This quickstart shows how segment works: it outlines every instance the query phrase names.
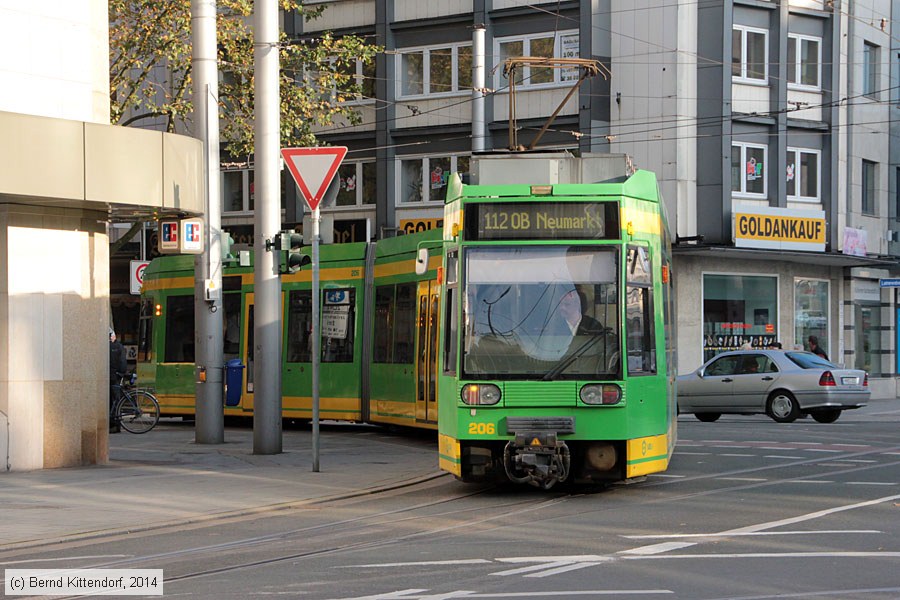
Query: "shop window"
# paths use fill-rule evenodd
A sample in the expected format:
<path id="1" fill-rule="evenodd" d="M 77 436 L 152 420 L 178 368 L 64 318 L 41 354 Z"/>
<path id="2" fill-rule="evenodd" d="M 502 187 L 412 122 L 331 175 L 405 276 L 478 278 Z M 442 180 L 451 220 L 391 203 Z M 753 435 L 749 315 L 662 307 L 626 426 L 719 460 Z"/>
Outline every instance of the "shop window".
<path id="1" fill-rule="evenodd" d="M 829 282 L 824 280 L 806 279 L 795 279 L 794 283 L 795 315 L 795 330 L 793 346 L 804 347 L 810 335 L 814 335 L 823 343 L 829 339 L 828 317 L 829 313 Z"/>
<path id="2" fill-rule="evenodd" d="M 526 56 L 552 58 L 577 58 L 579 54 L 579 35 L 574 31 L 499 38 L 495 41 L 495 55 L 499 58 L 496 66 L 497 86 L 501 88 L 508 87 L 509 83 L 508 79 L 503 73 L 503 63 L 508 58 Z M 515 83 L 517 87 L 524 86 L 550 85 L 577 80 L 579 76 L 577 69 L 557 69 L 545 67 L 529 67 L 525 66 L 515 70 Z"/>
<path id="3" fill-rule="evenodd" d="M 335 206 L 356 206 L 375 203 L 375 162 L 350 162 L 341 164 L 338 170 L 339 188 L 335 202 Z"/>
<path id="4" fill-rule="evenodd" d="M 787 162 L 786 170 L 787 190 L 788 199 L 800 201 L 819 201 L 819 170 L 820 154 L 818 150 L 809 150 L 794 148 L 787 148 Z"/>
<path id="5" fill-rule="evenodd" d="M 732 194 L 753 197 L 765 197 L 767 192 L 765 165 L 767 153 L 767 146 L 754 144 L 740 143 L 733 143 L 732 148 Z"/>
<path id="6" fill-rule="evenodd" d="M 253 212 L 255 205 L 255 170 L 246 168 L 242 169 L 229 168 L 221 171 L 220 189 L 223 212 Z M 279 197 L 281 210 L 286 210 L 286 191 L 289 185 L 295 185 L 288 169 L 282 169 L 279 175 L 280 181 Z"/>
<path id="7" fill-rule="evenodd" d="M 195 345 L 194 334 L 195 330 L 194 301 L 193 295 L 187 296 L 171 296 L 167 299 L 165 317 L 166 321 L 164 362 L 171 363 L 192 363 L 195 359 Z"/>
<path id="8" fill-rule="evenodd" d="M 820 89 L 821 58 L 821 38 L 797 35 L 788 35 L 787 81 L 793 87 L 798 87 L 816 89 Z"/>
<path id="9" fill-rule="evenodd" d="M 738 349 L 746 343 L 755 348 L 766 347 L 778 340 L 777 317 L 777 277 L 771 276 L 729 275 L 725 274 L 704 274 L 703 279 L 703 309 L 704 361 L 721 352 Z"/>
<path id="10" fill-rule="evenodd" d="M 399 201 L 403 203 L 421 202 L 425 200 L 432 202 L 441 202 L 445 200 L 447 187 L 452 172 L 467 172 L 469 167 L 469 156 L 444 156 L 442 157 L 408 158 L 400 161 L 399 184 L 400 188 Z M 427 195 L 423 194 L 423 190 L 427 190 Z"/>
<path id="11" fill-rule="evenodd" d="M 855 304 L 855 368 L 864 370 L 869 374 L 877 376 L 881 375 L 881 367 L 879 359 L 881 352 L 881 309 L 879 305 Z"/>
<path id="12" fill-rule="evenodd" d="M 471 87 L 472 53 L 471 44 L 455 44 L 449 45 L 402 49 L 398 50 L 399 71 L 398 96 L 402 98 L 406 97 L 426 95 L 445 95 L 469 91 Z"/>
<path id="13" fill-rule="evenodd" d="M 767 41 L 768 32 L 766 30 L 743 27 L 734 27 L 732 39 L 732 76 L 734 80 L 750 83 L 765 83 L 767 79 L 768 52 Z"/>

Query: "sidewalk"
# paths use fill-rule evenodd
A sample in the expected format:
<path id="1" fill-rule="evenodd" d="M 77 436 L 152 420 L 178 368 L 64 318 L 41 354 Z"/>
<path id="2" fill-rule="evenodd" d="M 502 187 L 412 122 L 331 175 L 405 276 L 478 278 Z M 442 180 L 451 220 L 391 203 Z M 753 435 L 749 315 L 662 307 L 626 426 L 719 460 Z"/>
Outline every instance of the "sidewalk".
<path id="1" fill-rule="evenodd" d="M 253 427 L 236 428 L 226 427 L 224 444 L 196 444 L 193 424 L 164 421 L 148 434 L 135 435 L 124 432 L 110 435 L 110 461 L 107 465 L 16 473 L 0 473 L 0 551 L 55 543 L 118 532 L 137 531 L 228 516 L 235 516 L 328 499 L 353 496 L 439 476 L 435 436 L 427 434 L 392 434 L 386 430 L 367 426 L 324 424 L 320 427 L 319 472 L 313 472 L 312 434 L 309 429 L 283 431 L 283 453 L 274 455 L 253 455 Z"/>

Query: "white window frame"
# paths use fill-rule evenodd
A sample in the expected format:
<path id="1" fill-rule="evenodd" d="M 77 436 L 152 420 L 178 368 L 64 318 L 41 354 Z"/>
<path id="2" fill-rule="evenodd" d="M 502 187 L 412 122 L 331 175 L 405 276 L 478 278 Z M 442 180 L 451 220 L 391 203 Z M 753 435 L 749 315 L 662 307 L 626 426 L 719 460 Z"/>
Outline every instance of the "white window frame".
<path id="1" fill-rule="evenodd" d="M 788 200 L 802 202 L 819 203 L 821 196 L 821 150 L 816 149 L 793 147 L 787 147 L 788 161 L 788 165 L 790 162 L 790 155 L 793 155 L 795 169 L 794 174 L 795 194 L 786 196 Z M 804 196 L 800 195 L 801 162 L 800 157 L 801 154 L 812 154 L 816 156 L 817 173 L 816 188 L 816 196 Z"/>
<path id="2" fill-rule="evenodd" d="M 741 72 L 741 76 L 732 75 L 732 81 L 752 85 L 768 85 L 768 65 L 769 57 L 768 36 L 769 30 L 738 25 L 733 25 L 733 31 L 741 31 L 741 54 L 740 58 Z M 753 33 L 762 34 L 764 38 L 764 47 L 765 51 L 764 60 L 764 75 L 762 79 L 747 77 L 747 70 L 748 65 L 747 56 L 747 43 L 748 33 Z"/>
<path id="3" fill-rule="evenodd" d="M 795 62 L 794 82 L 787 81 L 789 89 L 794 89 L 814 91 L 820 91 L 822 78 L 822 45 L 823 41 L 821 37 L 797 34 L 788 34 L 788 45 L 793 41 L 796 44 L 795 51 L 796 64 Z M 802 65 L 802 46 L 803 42 L 815 42 L 817 45 L 817 64 L 816 85 L 811 85 L 801 83 Z"/>
<path id="4" fill-rule="evenodd" d="M 554 37 L 554 44 L 553 57 L 558 58 L 576 58 L 580 56 L 569 53 L 563 55 L 561 39 L 574 35 L 578 40 L 580 34 L 576 28 L 557 32 L 543 32 L 527 35 L 508 36 L 495 38 L 493 49 L 494 55 L 499 62 L 501 44 L 521 41 L 523 45 L 523 56 L 534 56 L 530 51 L 530 44 L 532 40 Z M 524 66 L 522 74 L 522 83 L 515 84 L 517 89 L 527 88 L 534 89 L 557 87 L 567 85 L 578 79 L 578 70 L 553 68 L 553 81 L 535 84 L 530 82 L 530 67 Z M 494 89 L 506 89 L 509 85 L 508 81 L 503 75 L 503 65 L 499 63 L 494 67 Z"/>
<path id="5" fill-rule="evenodd" d="M 357 161 L 351 161 L 343 162 L 340 167 L 355 166 L 356 183 L 355 194 L 355 203 L 352 205 L 346 205 L 338 206 L 335 199 L 335 204 L 331 208 L 338 211 L 356 209 L 362 207 L 374 207 L 375 203 L 363 204 L 364 175 L 364 170 L 363 166 L 366 164 L 375 164 L 376 160 L 361 160 Z"/>
<path id="6" fill-rule="evenodd" d="M 430 159 L 441 159 L 450 158 L 450 170 L 452 174 L 458 171 L 458 158 L 468 158 L 472 155 L 464 153 L 458 153 L 456 154 L 428 155 L 429 156 L 398 156 L 395 162 L 395 176 L 396 183 L 395 192 L 395 206 L 406 206 L 441 205 L 445 202 L 441 200 L 436 201 L 427 199 L 429 195 L 429 176 L 430 172 L 429 163 Z M 414 160 L 420 160 L 422 165 L 422 174 L 421 185 L 423 200 L 415 202 L 411 202 L 403 201 L 402 165 L 404 161 L 412 161 Z"/>
<path id="7" fill-rule="evenodd" d="M 767 189 L 768 173 L 765 165 L 768 164 L 768 145 L 762 144 L 732 141 L 732 153 L 735 146 L 740 147 L 741 158 L 740 163 L 742 169 L 740 190 L 731 190 L 731 196 L 736 197 L 759 199 L 763 199 L 768 197 Z M 746 176 L 745 167 L 747 160 L 745 151 L 749 148 L 762 149 L 766 162 L 764 163 L 762 179 L 763 181 L 763 193 L 746 192 Z"/>
<path id="8" fill-rule="evenodd" d="M 397 49 L 395 58 L 396 86 L 396 98 L 401 99 L 407 99 L 427 97 L 445 97 L 465 94 L 471 92 L 471 87 L 460 88 L 459 81 L 459 48 L 472 48 L 470 41 L 463 43 L 453 43 L 416 47 L 403 48 Z M 432 51 L 444 50 L 451 49 L 451 90 L 447 91 L 434 92 L 430 91 L 430 63 Z M 419 94 L 403 94 L 403 86 L 405 71 L 403 67 L 403 55 L 422 52 L 423 56 L 422 63 L 422 84 L 423 92 Z"/>

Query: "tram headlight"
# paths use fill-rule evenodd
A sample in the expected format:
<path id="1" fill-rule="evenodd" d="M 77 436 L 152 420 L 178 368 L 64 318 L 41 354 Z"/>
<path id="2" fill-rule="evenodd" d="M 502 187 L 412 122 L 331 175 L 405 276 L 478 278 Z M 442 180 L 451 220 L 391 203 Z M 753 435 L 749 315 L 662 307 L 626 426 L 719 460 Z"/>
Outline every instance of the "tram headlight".
<path id="1" fill-rule="evenodd" d="M 480 384 L 471 383 L 464 385 L 461 391 L 461 396 L 462 402 L 468 405 L 494 405 L 498 403 L 501 397 L 501 392 L 499 386 L 492 384 Z"/>
<path id="2" fill-rule="evenodd" d="M 594 405 L 611 405 L 618 404 L 622 398 L 622 392 L 620 386 L 613 384 L 587 384 L 580 389 L 580 398 L 585 404 Z"/>

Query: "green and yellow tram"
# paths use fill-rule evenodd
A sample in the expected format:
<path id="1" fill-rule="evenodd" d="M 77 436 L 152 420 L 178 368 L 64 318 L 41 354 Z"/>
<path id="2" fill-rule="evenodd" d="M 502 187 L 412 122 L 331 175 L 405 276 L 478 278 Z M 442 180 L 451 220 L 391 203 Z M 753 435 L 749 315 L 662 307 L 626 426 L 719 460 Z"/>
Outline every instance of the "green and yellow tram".
<path id="1" fill-rule="evenodd" d="M 474 158 L 472 186 L 451 178 L 442 229 L 372 242 L 323 246 L 320 251 L 321 299 L 320 418 L 438 429 L 440 467 L 464 481 L 508 480 L 548 488 L 560 481 L 591 482 L 621 480 L 666 470 L 675 442 L 675 379 L 670 322 L 673 301 L 668 227 L 654 174 L 630 170 L 623 156 L 575 157 L 539 154 Z M 144 277 L 138 377 L 154 386 L 164 415 L 191 415 L 194 409 L 193 320 L 193 260 L 185 256 L 153 260 Z M 307 268 L 283 278 L 283 417 L 311 419 L 311 272 Z M 250 415 L 253 410 L 253 267 L 228 265 L 222 278 L 226 359 L 239 359 L 245 367 L 239 404 L 225 408 L 225 415 Z"/>

